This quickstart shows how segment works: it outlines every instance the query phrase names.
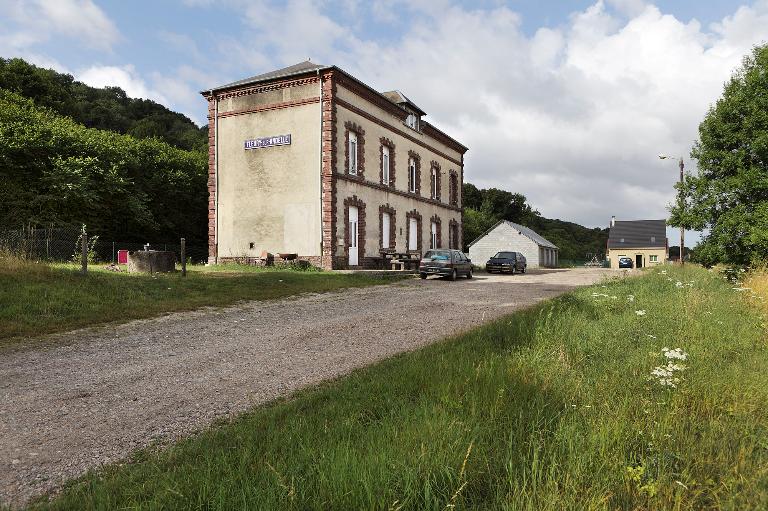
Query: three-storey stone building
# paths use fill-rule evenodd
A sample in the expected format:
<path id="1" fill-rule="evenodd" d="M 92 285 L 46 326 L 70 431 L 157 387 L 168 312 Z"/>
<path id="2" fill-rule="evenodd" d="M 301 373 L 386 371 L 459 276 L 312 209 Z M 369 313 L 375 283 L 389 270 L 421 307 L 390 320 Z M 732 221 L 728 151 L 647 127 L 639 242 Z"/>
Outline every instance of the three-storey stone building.
<path id="1" fill-rule="evenodd" d="M 419 253 L 431 248 L 461 248 L 461 194 L 463 179 L 463 156 L 467 148 L 421 118 L 426 114 L 399 91 L 380 93 L 335 66 L 321 66 L 309 61 L 202 92 L 209 106 L 209 263 L 256 258 L 263 253 L 294 253 L 313 264 L 327 269 L 372 267 L 382 249 Z"/>

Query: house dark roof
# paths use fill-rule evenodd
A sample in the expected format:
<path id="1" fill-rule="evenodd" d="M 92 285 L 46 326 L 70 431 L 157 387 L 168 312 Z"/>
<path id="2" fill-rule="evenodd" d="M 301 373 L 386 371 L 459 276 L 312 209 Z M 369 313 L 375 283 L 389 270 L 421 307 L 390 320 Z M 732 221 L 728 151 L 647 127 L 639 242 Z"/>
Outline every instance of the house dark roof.
<path id="1" fill-rule="evenodd" d="M 420 115 L 425 115 L 427 114 L 401 92 L 397 90 L 380 93 L 385 97 L 394 103 L 400 105 L 406 105 L 410 107 Z"/>
<path id="2" fill-rule="evenodd" d="M 379 96 L 396 105 L 401 109 L 406 110 L 405 104 L 422 115 L 427 115 L 419 107 L 399 91 L 394 91 L 382 94 L 345 71 L 335 66 L 316 64 L 308 60 L 287 67 L 205 90 L 200 92 L 203 96 L 207 97 L 212 93 L 261 83 L 333 69 L 343 74 L 372 93 Z M 450 142 L 447 144 L 464 154 L 468 148 L 431 124 L 422 120 L 422 127 L 433 132 L 432 136 L 437 135 L 438 140 L 442 137 Z"/>
<path id="3" fill-rule="evenodd" d="M 664 248 L 667 246 L 666 229 L 666 220 L 646 220 L 624 221 L 616 221 L 609 231 L 608 249 L 631 248 Z"/>
<path id="4" fill-rule="evenodd" d="M 227 89 L 239 86 L 253 84 L 279 78 L 283 78 L 319 70 L 329 69 L 332 66 L 327 66 L 313 63 L 308 60 L 290 66 L 237 81 L 210 89 L 211 90 L 218 90 Z"/>
<path id="5" fill-rule="evenodd" d="M 522 225 L 506 220 L 501 220 L 469 244 L 468 247 L 473 245 L 482 238 L 484 237 L 503 223 L 504 223 L 521 233 L 536 243 L 537 245 L 558 250 L 558 247 L 531 229 Z"/>

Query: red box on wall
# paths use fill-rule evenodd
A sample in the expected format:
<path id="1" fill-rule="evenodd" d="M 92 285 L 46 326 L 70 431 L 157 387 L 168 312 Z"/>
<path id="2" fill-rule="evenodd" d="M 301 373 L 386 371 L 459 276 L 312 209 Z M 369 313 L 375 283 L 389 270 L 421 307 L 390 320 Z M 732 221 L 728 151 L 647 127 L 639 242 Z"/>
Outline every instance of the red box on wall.
<path id="1" fill-rule="evenodd" d="M 118 264 L 127 264 L 128 262 L 128 250 L 118 250 L 117 255 L 117 260 Z"/>

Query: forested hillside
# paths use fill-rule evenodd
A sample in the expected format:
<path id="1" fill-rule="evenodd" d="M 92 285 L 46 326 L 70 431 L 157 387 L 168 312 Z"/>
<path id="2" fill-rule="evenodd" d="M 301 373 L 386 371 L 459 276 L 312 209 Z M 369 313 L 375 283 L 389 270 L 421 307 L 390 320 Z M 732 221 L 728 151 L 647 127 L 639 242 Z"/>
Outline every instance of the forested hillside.
<path id="1" fill-rule="evenodd" d="M 157 137 L 174 146 L 189 150 L 207 150 L 207 127 L 200 128 L 184 115 L 170 110 L 154 101 L 143 99 L 129 98 L 123 90 L 117 87 L 94 88 L 77 81 L 70 75 L 34 66 L 19 58 L 5 59 L 0 58 L 0 88 L 15 92 L 34 101 L 37 105 L 47 107 L 62 115 L 70 117 L 86 127 L 112 131 L 138 138 Z"/>
<path id="2" fill-rule="evenodd" d="M 494 188 L 480 189 L 469 183 L 465 183 L 463 187 L 464 222 L 464 239 L 465 245 L 470 243 L 500 220 L 509 220 L 531 228 L 559 247 L 561 261 L 584 261 L 588 254 L 605 254 L 608 235 L 608 229 L 588 228 L 572 222 L 545 218 L 528 204 L 526 197 L 518 193 L 514 193 Z"/>
<path id="3" fill-rule="evenodd" d="M 47 226 L 87 224 L 91 233 L 122 241 L 163 242 L 185 237 L 193 244 L 204 246 L 207 228 L 207 153 L 183 150 L 156 139 L 140 139 L 104 130 L 89 128 L 17 94 L 0 89 L 0 230 L 17 228 L 21 225 Z"/>

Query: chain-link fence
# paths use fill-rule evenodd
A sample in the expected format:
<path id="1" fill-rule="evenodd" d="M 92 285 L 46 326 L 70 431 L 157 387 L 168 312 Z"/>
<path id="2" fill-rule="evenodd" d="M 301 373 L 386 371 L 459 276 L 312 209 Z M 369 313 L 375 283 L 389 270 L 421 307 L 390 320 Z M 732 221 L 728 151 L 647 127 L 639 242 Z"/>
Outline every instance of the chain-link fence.
<path id="1" fill-rule="evenodd" d="M 80 262 L 81 252 L 81 229 L 73 226 L 65 227 L 39 228 L 23 228 L 16 230 L 0 231 L 0 250 L 22 258 L 55 262 Z M 119 250 L 137 251 L 147 248 L 154 250 L 173 251 L 180 262 L 181 250 L 180 239 L 174 243 L 155 243 L 147 244 L 134 242 L 110 241 L 98 236 L 89 234 L 88 246 L 89 258 L 96 263 L 117 263 Z M 186 243 L 185 249 L 187 260 L 193 264 L 207 261 L 207 247 Z"/>

